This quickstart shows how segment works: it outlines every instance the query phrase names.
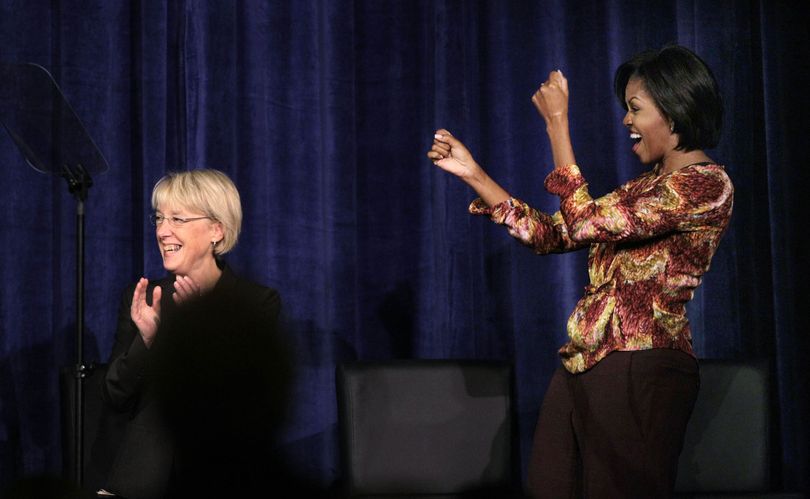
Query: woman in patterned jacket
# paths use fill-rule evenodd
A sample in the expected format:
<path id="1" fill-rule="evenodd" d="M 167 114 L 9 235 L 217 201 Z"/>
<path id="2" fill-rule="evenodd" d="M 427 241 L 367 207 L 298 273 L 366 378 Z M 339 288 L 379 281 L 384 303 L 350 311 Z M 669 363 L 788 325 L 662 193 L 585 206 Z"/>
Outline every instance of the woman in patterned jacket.
<path id="1" fill-rule="evenodd" d="M 626 113 L 623 119 L 639 160 L 653 168 L 601 198 L 593 199 L 574 156 L 568 125 L 568 82 L 560 70 L 552 72 L 531 99 L 545 122 L 555 166 L 544 182 L 547 190 L 560 198 L 560 210 L 551 216 L 536 210 L 503 190 L 476 162 L 465 146 L 445 129 L 437 130 L 428 157 L 439 167 L 459 177 L 481 196 L 470 205 L 470 213 L 489 216 L 494 222 L 506 226 L 510 234 L 540 254 L 564 252 L 589 247 L 589 285 L 567 322 L 569 341 L 559 350 L 562 360 L 549 385 L 539 414 L 528 472 L 528 488 L 534 497 L 641 498 L 671 497 L 686 426 L 697 395 L 699 378 L 685 307 L 708 267 L 732 212 L 733 187 L 724 170 L 703 151 L 718 144 L 722 119 L 722 104 L 717 84 L 709 68 L 697 55 L 683 47 L 671 46 L 637 55 L 616 69 L 614 90 Z"/>

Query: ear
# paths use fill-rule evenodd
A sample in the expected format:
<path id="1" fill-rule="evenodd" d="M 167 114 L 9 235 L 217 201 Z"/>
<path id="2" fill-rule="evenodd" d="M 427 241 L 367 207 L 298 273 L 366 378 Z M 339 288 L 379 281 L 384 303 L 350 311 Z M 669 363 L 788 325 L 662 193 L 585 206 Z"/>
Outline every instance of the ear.
<path id="1" fill-rule="evenodd" d="M 668 137 L 668 141 L 670 146 L 673 150 L 677 148 L 679 144 L 680 140 L 680 138 L 679 134 L 675 132 L 671 132 L 671 133 Z"/>
<path id="2" fill-rule="evenodd" d="M 212 243 L 219 243 L 224 237 L 224 229 L 221 222 L 217 221 L 210 225 L 210 238 Z"/>

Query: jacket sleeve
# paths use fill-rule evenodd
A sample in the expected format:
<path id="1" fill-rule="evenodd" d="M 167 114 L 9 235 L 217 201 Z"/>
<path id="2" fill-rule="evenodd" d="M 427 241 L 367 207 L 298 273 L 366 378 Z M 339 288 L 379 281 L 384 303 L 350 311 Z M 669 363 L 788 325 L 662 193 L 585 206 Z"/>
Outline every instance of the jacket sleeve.
<path id="1" fill-rule="evenodd" d="M 130 317 L 130 309 L 135 286 L 131 286 L 125 291 L 120 304 L 114 346 L 108 362 L 108 367 L 104 381 L 102 393 L 104 400 L 118 411 L 130 410 L 137 402 L 143 383 L 149 352 L 140 335 L 136 326 Z"/>
<path id="2" fill-rule="evenodd" d="M 280 295 L 276 290 L 266 287 L 259 306 L 266 321 L 275 327 L 279 323 L 281 307 L 282 305 Z"/>
<path id="3" fill-rule="evenodd" d="M 571 239 L 580 243 L 594 243 L 643 240 L 676 231 L 684 232 L 711 229 L 724 229 L 730 216 L 733 199 L 733 186 L 722 167 L 715 165 L 687 167 L 667 175 L 648 189 L 634 187 L 632 182 L 601 198 L 595 200 L 588 194 L 588 187 L 576 164 L 556 168 L 546 177 L 545 185 L 548 191 L 560 197 L 560 211 Z"/>
<path id="4" fill-rule="evenodd" d="M 489 215 L 491 220 L 498 224 L 506 226 L 509 233 L 525 245 L 531 248 L 538 254 L 561 253 L 579 249 L 586 245 L 572 239 L 568 233 L 568 228 L 559 211 L 550 216 L 531 207 L 519 199 L 512 198 L 492 207 L 488 207 L 480 198 L 473 201 L 469 208 L 470 213 L 477 215 Z"/>

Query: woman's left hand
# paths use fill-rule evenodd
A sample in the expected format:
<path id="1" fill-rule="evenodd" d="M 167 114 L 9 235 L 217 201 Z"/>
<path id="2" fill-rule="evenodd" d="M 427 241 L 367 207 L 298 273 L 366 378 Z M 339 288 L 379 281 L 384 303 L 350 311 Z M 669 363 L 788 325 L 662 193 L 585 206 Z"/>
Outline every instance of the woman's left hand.
<path id="1" fill-rule="evenodd" d="M 435 131 L 432 147 L 426 154 L 433 162 L 437 166 L 448 172 L 453 174 L 466 181 L 469 181 L 480 174 L 482 170 L 464 144 L 445 129 L 439 129 Z"/>
<path id="2" fill-rule="evenodd" d="M 175 292 L 173 296 L 175 303 L 180 304 L 187 302 L 193 299 L 198 298 L 201 294 L 201 288 L 188 276 L 177 276 L 174 283 Z"/>
<path id="3" fill-rule="evenodd" d="M 567 118 L 568 112 L 568 98 L 569 96 L 567 80 L 559 69 L 551 72 L 546 82 L 542 83 L 538 89 L 532 97 L 532 101 L 539 113 L 549 125 L 556 118 Z"/>

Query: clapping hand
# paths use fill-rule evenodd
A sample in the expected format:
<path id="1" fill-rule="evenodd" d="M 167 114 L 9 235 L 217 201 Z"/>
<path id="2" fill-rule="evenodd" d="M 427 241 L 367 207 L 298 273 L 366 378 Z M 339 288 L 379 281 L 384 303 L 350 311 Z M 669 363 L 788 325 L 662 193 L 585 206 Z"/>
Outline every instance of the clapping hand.
<path id="1" fill-rule="evenodd" d="M 189 276 L 177 276 L 174 283 L 174 287 L 176 291 L 173 295 L 174 303 L 181 304 L 198 297 L 201 295 L 201 291 L 200 286 L 193 281 Z"/>
<path id="2" fill-rule="evenodd" d="M 131 318 L 137 327 L 145 345 L 149 348 L 154 340 L 160 320 L 160 303 L 162 291 L 161 286 L 155 286 L 152 293 L 152 306 L 148 305 L 146 299 L 146 295 L 148 283 L 147 279 L 141 278 L 136 285 L 131 306 Z"/>

